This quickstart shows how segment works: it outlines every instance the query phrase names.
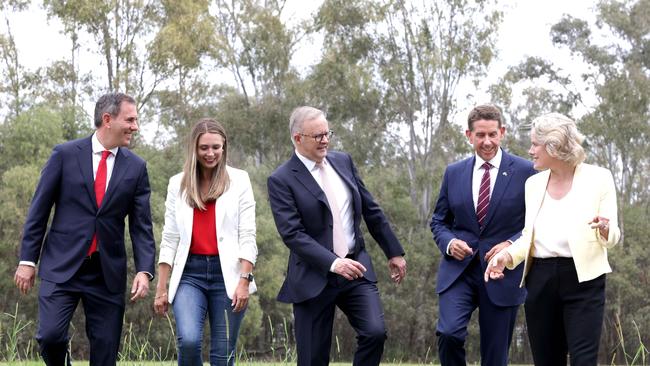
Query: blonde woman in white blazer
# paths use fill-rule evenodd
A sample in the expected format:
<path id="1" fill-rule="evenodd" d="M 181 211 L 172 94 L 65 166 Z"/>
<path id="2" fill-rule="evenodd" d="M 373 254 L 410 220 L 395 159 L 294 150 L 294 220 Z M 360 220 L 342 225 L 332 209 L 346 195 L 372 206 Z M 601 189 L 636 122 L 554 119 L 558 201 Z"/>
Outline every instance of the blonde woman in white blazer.
<path id="1" fill-rule="evenodd" d="M 217 122 L 211 119 L 202 119 L 193 127 L 189 139 L 186 162 L 182 173 L 173 176 L 169 181 L 166 203 L 165 221 L 159 255 L 159 276 L 154 303 L 155 312 L 160 315 L 166 314 L 170 303 L 174 309 L 177 331 L 178 365 L 202 365 L 201 346 L 205 319 L 210 319 L 210 365 L 234 365 L 238 332 L 248 301 L 249 295 L 257 290 L 252 273 L 257 255 L 255 235 L 255 203 L 250 181 L 247 172 L 227 166 L 227 138 L 224 128 Z"/>
<path id="2" fill-rule="evenodd" d="M 571 365 L 597 365 L 599 343 L 603 319 L 605 299 L 605 274 L 612 271 L 607 259 L 607 249 L 617 244 L 620 238 L 620 231 L 617 222 L 617 209 L 616 192 L 612 175 L 607 169 L 583 163 L 585 155 L 581 144 L 584 138 L 578 131 L 574 122 L 561 114 L 552 113 L 535 119 L 532 124 L 530 155 L 533 159 L 535 169 L 543 171 L 529 178 L 525 186 L 526 218 L 522 236 L 509 247 L 495 256 L 486 268 L 485 281 L 502 279 L 504 268 L 512 269 L 522 262 L 526 263 L 521 285 L 526 286 L 528 293 L 525 304 L 526 320 L 534 362 L 538 366 L 566 365 L 567 355 Z"/>

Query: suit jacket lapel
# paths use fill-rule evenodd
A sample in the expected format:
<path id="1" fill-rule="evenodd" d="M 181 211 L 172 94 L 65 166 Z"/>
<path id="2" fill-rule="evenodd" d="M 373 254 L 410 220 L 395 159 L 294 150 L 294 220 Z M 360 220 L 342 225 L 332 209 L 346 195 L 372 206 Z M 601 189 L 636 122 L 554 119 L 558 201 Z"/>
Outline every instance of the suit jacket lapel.
<path id="1" fill-rule="evenodd" d="M 350 191 L 351 196 L 354 207 L 354 211 L 355 225 L 360 214 L 361 210 L 360 194 L 358 193 L 358 189 L 355 182 L 353 180 L 352 174 L 350 174 L 350 170 L 345 168 L 344 164 L 340 162 L 336 155 L 332 154 L 328 154 L 327 159 L 331 166 L 336 172 L 342 180 L 347 186 Z"/>
<path id="2" fill-rule="evenodd" d="M 490 197 L 487 216 L 486 217 L 484 227 L 487 226 L 494 215 L 511 180 L 513 173 L 512 166 L 513 162 L 509 155 L 504 151 L 502 149 L 502 157 L 494 188 Z"/>
<path id="3" fill-rule="evenodd" d="M 466 210 L 471 213 L 469 216 L 475 218 L 475 229 L 478 234 L 479 228 L 478 219 L 476 215 L 476 210 L 474 205 L 472 189 L 472 182 L 474 171 L 475 157 L 470 158 L 472 159 L 467 159 L 466 163 L 466 167 L 462 171 L 460 181 L 460 187 L 457 188 L 462 197 Z M 465 193 L 469 191 L 469 194 Z"/>
<path id="4" fill-rule="evenodd" d="M 129 162 L 128 157 L 128 153 L 125 148 L 119 148 L 115 160 L 110 180 L 108 182 L 108 186 L 99 211 L 108 205 L 115 191 L 119 185 L 124 175 L 127 170 Z"/>
<path id="5" fill-rule="evenodd" d="M 178 208 L 176 214 L 176 218 L 178 222 L 179 218 L 182 222 L 182 230 L 180 234 L 182 239 L 186 239 L 181 241 L 182 243 L 186 243 L 189 248 L 191 241 L 191 235 L 193 227 L 194 208 L 187 204 L 187 195 L 184 193 L 180 194 L 180 186 L 179 188 L 179 193 L 177 196 L 177 202 L 176 204 Z"/>
<path id="6" fill-rule="evenodd" d="M 325 194 L 320 187 L 311 174 L 307 169 L 300 159 L 294 153 L 290 161 L 292 170 L 297 180 L 317 199 L 324 203 L 329 209 L 329 205 Z"/>
<path id="7" fill-rule="evenodd" d="M 220 230 L 223 226 L 223 222 L 225 215 L 225 211 L 227 206 L 227 202 L 230 197 L 229 190 L 223 193 L 217 200 L 215 206 L 215 222 L 217 230 L 217 235 L 219 235 Z M 231 181 L 230 183 L 231 187 L 236 182 Z"/>
<path id="8" fill-rule="evenodd" d="M 77 158 L 81 174 L 85 183 L 85 186 L 93 205 L 97 210 L 96 198 L 94 190 L 94 177 L 93 170 L 92 151 L 92 147 L 91 138 L 83 139 L 77 146 L 79 153 L 77 154 Z"/>

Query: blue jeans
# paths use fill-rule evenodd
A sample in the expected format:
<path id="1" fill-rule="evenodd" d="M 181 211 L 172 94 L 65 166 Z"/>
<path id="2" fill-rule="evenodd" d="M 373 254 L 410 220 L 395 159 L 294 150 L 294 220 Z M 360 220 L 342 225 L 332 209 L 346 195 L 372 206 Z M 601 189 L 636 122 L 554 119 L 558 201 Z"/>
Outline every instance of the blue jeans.
<path id="1" fill-rule="evenodd" d="M 202 353 L 201 349 L 203 332 L 206 315 L 209 315 L 210 329 L 210 366 L 233 366 L 236 354 L 236 343 L 240 326 L 244 316 L 244 311 L 236 313 L 232 312 L 231 300 L 227 295 L 218 256 L 190 255 L 187 260 L 173 304 L 177 331 L 178 365 L 202 365 Z"/>

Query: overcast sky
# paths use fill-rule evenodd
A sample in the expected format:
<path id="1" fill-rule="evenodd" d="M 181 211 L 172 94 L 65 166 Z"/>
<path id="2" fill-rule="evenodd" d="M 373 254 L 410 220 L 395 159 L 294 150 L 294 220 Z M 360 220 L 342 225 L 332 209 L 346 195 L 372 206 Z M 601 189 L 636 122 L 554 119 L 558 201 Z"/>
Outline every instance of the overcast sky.
<path id="1" fill-rule="evenodd" d="M 580 74 L 581 64 L 572 59 L 566 50 L 558 50 L 552 46 L 549 35 L 550 27 L 567 14 L 593 22 L 596 0 L 502 0 L 505 10 L 504 19 L 501 26 L 497 45 L 498 59 L 491 66 L 484 88 L 493 83 L 504 74 L 508 66 L 515 65 L 529 56 L 539 56 L 549 59 L 570 73 Z M 65 36 L 61 34 L 61 25 L 55 21 L 48 21 L 43 10 L 37 5 L 33 5 L 28 11 L 9 15 L 9 20 L 14 37 L 19 48 L 20 63 L 31 69 L 46 65 L 56 60 L 69 58 L 70 43 Z M 322 0 L 288 0 L 282 17 L 289 22 L 304 18 L 315 12 Z M 299 68 L 303 70 L 316 60 L 321 52 L 314 52 L 313 47 L 303 47 L 294 54 Z M 80 59 L 81 72 L 97 69 L 96 61 L 85 52 L 87 59 Z M 474 93 L 476 99 L 467 104 L 487 102 L 485 90 L 480 90 Z M 462 110 L 459 115 L 466 115 L 464 109 L 471 107 L 458 102 Z M 6 25 L 4 21 L 0 25 L 1 32 L 6 34 Z M 468 94 L 464 92 L 458 96 Z"/>

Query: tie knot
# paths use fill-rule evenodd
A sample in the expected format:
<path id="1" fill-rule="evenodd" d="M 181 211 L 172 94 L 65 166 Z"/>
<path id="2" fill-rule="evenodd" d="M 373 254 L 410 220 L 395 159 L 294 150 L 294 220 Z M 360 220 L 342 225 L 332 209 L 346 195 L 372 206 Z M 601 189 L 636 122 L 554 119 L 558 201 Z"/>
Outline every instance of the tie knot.
<path id="1" fill-rule="evenodd" d="M 111 154 L 111 151 L 107 150 L 103 150 L 105 151 L 102 151 L 102 155 L 101 158 L 102 160 L 106 160 Z"/>
<path id="2" fill-rule="evenodd" d="M 323 162 L 323 161 L 319 162 L 316 162 L 315 164 L 316 168 L 320 169 L 318 170 L 323 170 L 325 167 L 324 163 Z"/>
<path id="3" fill-rule="evenodd" d="M 482 166 L 481 167 L 486 170 L 489 170 L 494 166 L 488 162 L 484 162 Z"/>

